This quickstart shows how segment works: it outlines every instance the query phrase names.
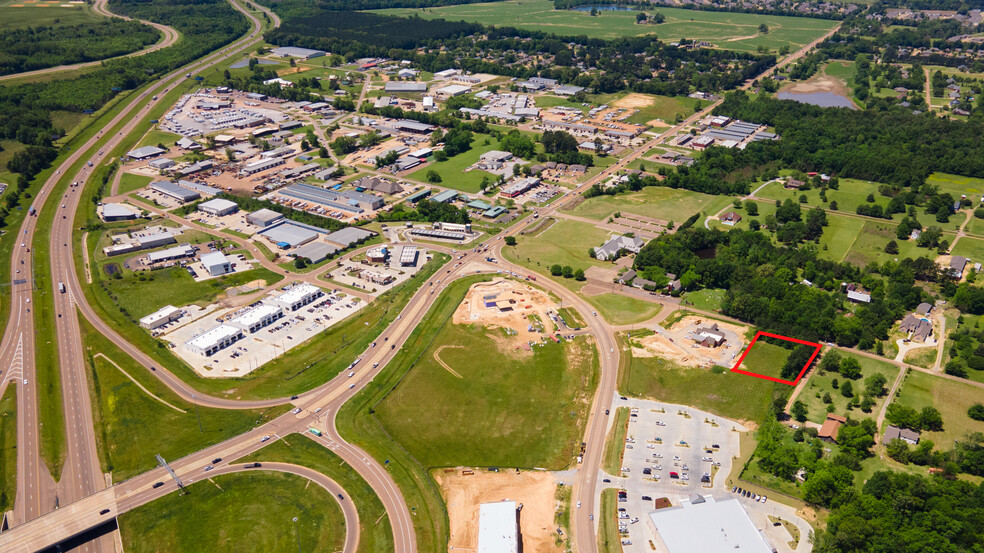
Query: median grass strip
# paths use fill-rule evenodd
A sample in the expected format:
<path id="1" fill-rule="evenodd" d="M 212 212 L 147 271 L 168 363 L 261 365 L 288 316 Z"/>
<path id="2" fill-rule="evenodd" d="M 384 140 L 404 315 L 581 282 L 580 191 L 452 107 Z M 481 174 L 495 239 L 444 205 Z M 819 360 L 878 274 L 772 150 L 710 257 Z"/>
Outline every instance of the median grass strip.
<path id="1" fill-rule="evenodd" d="M 11 382 L 0 401 L 0 514 L 13 508 L 16 489 L 16 456 L 17 438 L 16 415 L 16 386 Z"/>
<path id="2" fill-rule="evenodd" d="M 617 491 L 614 489 L 606 489 L 602 491 L 600 505 L 598 538 L 599 553 L 621 553 L 622 549 L 621 547 L 617 521 Z"/>
<path id="3" fill-rule="evenodd" d="M 606 472 L 612 475 L 617 475 L 621 474 L 622 461 L 627 430 L 629 414 L 629 407 L 617 407 L 613 417 L 614 423 L 607 436 L 603 458 L 602 469 Z"/>
<path id="4" fill-rule="evenodd" d="M 313 469 L 329 477 L 341 486 L 357 509 L 360 521 L 358 553 L 373 553 L 393 550 L 393 537 L 391 525 L 384 506 L 371 486 L 350 466 L 334 453 L 311 439 L 305 439 L 295 436 L 289 443 L 283 440 L 276 441 L 253 454 L 233 462 L 279 462 L 292 463 Z"/>
<path id="5" fill-rule="evenodd" d="M 287 411 L 288 405 L 259 410 L 234 410 L 203 407 L 184 401 L 93 328 L 85 319 L 80 319 L 80 326 L 86 353 L 86 362 L 96 435 L 103 471 L 113 473 L 114 481 L 121 481 L 151 469 L 157 465 L 154 454 L 160 454 L 167 459 L 175 459 L 242 433 Z"/>
<path id="6" fill-rule="evenodd" d="M 299 548 L 303 551 L 341 551 L 345 537 L 344 518 L 336 500 L 330 492 L 300 476 L 257 469 L 254 473 L 221 475 L 192 484 L 184 494 L 173 493 L 121 515 L 118 520 L 124 549 L 127 553 L 226 551 L 241 553 L 292 553 Z"/>

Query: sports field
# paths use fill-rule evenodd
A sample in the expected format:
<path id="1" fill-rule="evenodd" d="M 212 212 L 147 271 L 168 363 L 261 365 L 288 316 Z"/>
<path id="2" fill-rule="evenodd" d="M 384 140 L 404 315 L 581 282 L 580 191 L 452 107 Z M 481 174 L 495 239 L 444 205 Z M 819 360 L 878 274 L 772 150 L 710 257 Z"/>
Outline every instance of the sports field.
<path id="1" fill-rule="evenodd" d="M 731 203 L 734 199 L 727 196 L 711 195 L 680 189 L 676 189 L 658 186 L 644 188 L 637 192 L 631 192 L 614 196 L 603 195 L 587 199 L 572 210 L 572 214 L 593 219 L 603 220 L 618 212 L 628 213 L 670 221 L 680 224 L 699 210 L 709 217 Z M 648 161 L 647 166 L 652 164 Z"/>
<path id="2" fill-rule="evenodd" d="M 124 548 L 129 553 L 225 551 L 243 553 L 291 553 L 298 548 L 304 551 L 342 551 L 346 531 L 343 516 L 336 500 L 330 492 L 302 477 L 291 474 L 267 472 L 255 472 L 223 475 L 193 484 L 182 494 L 173 493 L 120 516 L 119 523 Z"/>
<path id="3" fill-rule="evenodd" d="M 488 25 L 507 26 L 554 33 L 562 36 L 585 35 L 591 38 L 610 39 L 634 36 L 653 35 L 667 42 L 684 38 L 708 41 L 720 48 L 743 51 L 753 51 L 760 45 L 772 49 L 788 46 L 794 50 L 818 38 L 837 24 L 833 21 L 806 18 L 689 10 L 661 7 L 647 11 L 661 13 L 666 21 L 658 25 L 644 25 L 635 23 L 636 11 L 603 11 L 592 17 L 588 12 L 569 10 L 555 10 L 550 0 L 510 0 L 505 2 L 467 4 L 436 8 L 396 8 L 377 10 L 377 13 L 402 16 L 417 15 L 426 19 L 442 18 L 454 21 L 464 20 Z M 762 36 L 757 30 L 761 23 L 768 25 L 770 32 Z"/>
<path id="4" fill-rule="evenodd" d="M 425 467 L 469 466 L 544 467 L 556 470 L 566 467 L 573 461 L 586 418 L 586 411 L 597 380 L 597 358 L 594 346 L 584 340 L 533 346 L 530 353 L 508 338 L 502 329 L 452 323 L 446 312 L 428 314 L 422 325 L 440 330 L 401 383 L 376 408 L 376 416 L 386 431 Z"/>
<path id="5" fill-rule="evenodd" d="M 927 406 L 933 406 L 940 411 L 944 424 L 944 430 L 940 432 L 923 432 L 921 438 L 932 440 L 939 449 L 946 450 L 952 449 L 953 440 L 962 438 L 969 432 L 984 432 L 984 422 L 972 420 L 967 414 L 968 408 L 975 403 L 982 402 L 981 389 L 973 385 L 937 377 L 923 372 L 909 371 L 896 401 L 900 404 L 919 410 Z"/>
<path id="6" fill-rule="evenodd" d="M 619 373 L 618 390 L 623 394 L 679 404 L 688 405 L 736 420 L 749 421 L 760 421 L 768 413 L 774 389 L 789 387 L 762 379 L 734 373 L 722 368 L 705 369 L 701 368 L 684 368 L 672 362 L 655 357 L 633 357 L 626 345 L 627 333 L 618 335 L 623 352 Z"/>

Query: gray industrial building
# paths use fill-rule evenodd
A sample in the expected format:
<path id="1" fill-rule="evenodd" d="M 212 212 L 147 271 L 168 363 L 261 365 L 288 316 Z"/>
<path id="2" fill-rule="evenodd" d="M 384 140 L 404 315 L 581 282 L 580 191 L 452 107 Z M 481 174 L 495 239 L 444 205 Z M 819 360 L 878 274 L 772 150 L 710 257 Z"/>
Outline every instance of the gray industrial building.
<path id="1" fill-rule="evenodd" d="M 172 198 L 180 202 L 185 203 L 199 199 L 202 196 L 197 192 L 168 181 L 158 181 L 150 183 L 149 187 L 150 189 Z"/>
<path id="2" fill-rule="evenodd" d="M 277 191 L 282 195 L 319 204 L 331 208 L 340 209 L 351 212 L 361 213 L 365 210 L 374 210 L 382 208 L 385 204 L 383 199 L 377 196 L 348 190 L 336 191 L 302 183 L 295 183 Z"/>
<path id="3" fill-rule="evenodd" d="M 203 266 L 210 276 L 218 276 L 233 272 L 232 263 L 222 252 L 212 252 L 202 255 L 200 259 Z"/>
<path id="4" fill-rule="evenodd" d="M 284 58 L 289 57 L 308 59 L 325 56 L 327 52 L 320 50 L 310 49 L 295 47 L 280 47 L 272 50 L 271 53 L 275 56 Z"/>
<path id="5" fill-rule="evenodd" d="M 266 228 L 278 223 L 284 219 L 283 214 L 264 208 L 247 215 L 247 220 L 249 223 L 262 228 Z"/>
<path id="6" fill-rule="evenodd" d="M 348 227 L 334 232 L 326 236 L 326 240 L 339 245 L 343 248 L 347 248 L 352 246 L 374 236 L 377 233 L 356 227 Z"/>
<path id="7" fill-rule="evenodd" d="M 238 206 L 235 202 L 221 198 L 214 198 L 198 205 L 197 210 L 217 216 L 224 216 L 238 211 Z"/>
<path id="8" fill-rule="evenodd" d="M 257 233 L 274 243 L 279 247 L 285 249 L 296 248 L 317 239 L 318 233 L 305 227 L 292 222 L 283 222 Z"/>
<path id="9" fill-rule="evenodd" d="M 303 258 L 307 260 L 311 263 L 318 263 L 337 253 L 340 249 L 333 245 L 323 242 L 309 242 L 293 251 L 290 255 L 296 258 Z"/>
<path id="10" fill-rule="evenodd" d="M 386 92 L 401 93 L 426 92 L 428 86 L 426 83 L 405 81 L 386 81 L 384 88 Z"/>
<path id="11" fill-rule="evenodd" d="M 155 157 L 160 155 L 166 152 L 166 150 L 153 146 L 144 146 L 130 151 L 127 155 L 131 158 L 138 161 Z"/>

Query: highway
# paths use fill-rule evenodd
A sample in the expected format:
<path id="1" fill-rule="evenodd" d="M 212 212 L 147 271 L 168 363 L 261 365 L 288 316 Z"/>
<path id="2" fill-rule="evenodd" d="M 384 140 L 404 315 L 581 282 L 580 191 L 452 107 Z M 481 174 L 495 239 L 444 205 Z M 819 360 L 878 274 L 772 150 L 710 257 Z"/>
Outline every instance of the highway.
<path id="1" fill-rule="evenodd" d="M 73 221 L 81 202 L 81 187 L 68 189 L 66 197 L 47 202 L 47 197 L 67 175 L 59 176 L 84 156 L 103 161 L 92 152 L 110 150 L 123 141 L 161 100 L 149 99 L 184 79 L 184 73 L 201 71 L 257 42 L 258 19 L 236 5 L 253 22 L 254 31 L 248 36 L 190 66 L 173 73 L 136 96 L 105 128 L 127 121 L 119 133 L 104 137 L 101 132 L 67 158 L 39 192 L 35 207 L 57 210 L 50 243 L 52 278 L 50 293 L 54 295 L 67 436 L 68 458 L 62 480 L 56 487 L 40 457 L 38 445 L 37 394 L 34 383 L 32 292 L 30 244 L 34 236 L 36 217 L 27 217 L 18 232 L 25 245 L 13 248 L 11 280 L 26 280 L 11 287 L 11 313 L 0 347 L 0 366 L 9 367 L 0 386 L 0 395 L 9 381 L 21 385 L 18 402 L 18 486 L 13 529 L 0 535 L 0 550 L 14 550 L 40 535 L 29 530 L 42 523 L 49 528 L 74 529 L 71 505 L 102 505 L 122 513 L 176 490 L 162 467 L 114 485 L 108 495 L 99 467 L 77 310 L 103 334 L 147 369 L 177 394 L 191 402 L 193 393 L 201 405 L 230 409 L 259 408 L 287 403 L 288 398 L 253 401 L 239 401 L 201 395 L 121 337 L 97 316 L 84 296 L 73 258 Z M 228 460 L 218 464 L 211 474 L 243 469 L 229 466 L 228 461 L 256 451 L 269 443 L 264 436 L 274 439 L 315 426 L 324 433 L 318 441 L 339 455 L 373 487 L 390 516 L 397 553 L 417 551 L 412 519 L 402 493 L 382 464 L 339 436 L 334 421 L 341 406 L 385 368 L 450 281 L 477 272 L 511 271 L 524 276 L 532 271 L 506 262 L 501 255 L 502 237 L 517 234 L 533 220 L 526 217 L 487 243 L 500 264 L 491 266 L 470 250 L 460 254 L 463 262 L 434 277 L 440 283 L 420 288 L 394 323 L 379 337 L 395 348 L 368 348 L 355 378 L 346 378 L 344 373 L 293 401 L 301 412 L 284 414 L 264 426 L 169 463 L 185 484 L 204 478 L 204 467 L 217 457 Z M 589 507 L 573 512 L 572 531 L 577 552 L 596 551 L 595 524 L 588 515 L 597 512 L 595 491 L 607 425 L 606 411 L 615 392 L 620 357 L 612 325 L 604 321 L 584 299 L 543 275 L 538 275 L 537 285 L 554 293 L 586 316 L 588 331 L 599 344 L 599 384 L 586 422 L 585 455 L 575 478 L 574 500 Z M 708 112 L 713 105 L 648 142 L 550 206 L 539 210 L 543 218 L 579 200 L 584 190 L 616 173 L 647 149 Z M 85 182 L 91 173 L 85 167 L 70 180 Z M 51 531 L 42 537 L 53 544 L 60 535 Z M 56 491 L 62 508 L 52 512 Z M 65 283 L 67 292 L 59 293 L 57 282 Z M 276 26 L 279 22 L 275 14 L 267 12 Z M 41 518 L 21 529 L 17 525 Z M 158 480 L 166 484 L 152 488 Z"/>

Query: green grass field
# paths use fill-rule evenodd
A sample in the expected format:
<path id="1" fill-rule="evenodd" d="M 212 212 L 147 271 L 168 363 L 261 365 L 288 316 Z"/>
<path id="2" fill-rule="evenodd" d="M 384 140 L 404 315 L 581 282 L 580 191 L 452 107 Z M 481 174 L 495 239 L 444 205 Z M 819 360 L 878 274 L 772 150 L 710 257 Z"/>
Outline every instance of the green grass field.
<path id="1" fill-rule="evenodd" d="M 13 0 L 1 0 L 0 6 L 3 16 L 0 20 L 0 31 L 28 27 L 59 25 L 76 25 L 101 21 L 106 18 L 93 12 L 88 4 L 77 4 L 66 6 L 69 2 L 51 2 L 45 1 L 30 3 Z"/>
<path id="2" fill-rule="evenodd" d="M 918 371 L 909 371 L 896 401 L 900 404 L 919 410 L 927 406 L 933 406 L 941 412 L 944 423 L 944 430 L 940 432 L 925 432 L 921 434 L 922 439 L 931 439 L 939 449 L 948 450 L 952 448 L 953 440 L 961 439 L 969 432 L 984 432 L 984 422 L 976 421 L 967 416 L 967 409 L 975 403 L 982 402 L 981 389 L 972 385 L 937 377 Z"/>
<path id="3" fill-rule="evenodd" d="M 276 441 L 257 452 L 235 462 L 283 462 L 297 464 L 311 468 L 331 478 L 343 488 L 357 510 L 360 522 L 358 553 L 374 553 L 380 551 L 389 551 L 393 549 L 393 537 L 390 522 L 382 503 L 370 485 L 350 466 L 334 453 L 310 439 L 292 436 L 289 443 L 284 440 Z"/>
<path id="4" fill-rule="evenodd" d="M 618 390 L 623 394 L 690 406 L 736 420 L 759 421 L 768 413 L 775 389 L 783 390 L 789 386 L 728 371 L 683 367 L 671 362 L 654 357 L 633 357 L 626 345 L 626 334 L 621 334 L 620 339 L 623 354 L 619 374 Z"/>
<path id="5" fill-rule="evenodd" d="M 444 18 L 453 21 L 463 20 L 498 26 L 508 26 L 552 33 L 563 36 L 585 35 L 591 38 L 612 39 L 622 37 L 652 35 L 668 42 L 684 38 L 709 41 L 720 48 L 753 52 L 760 44 L 774 50 L 785 45 L 795 50 L 817 38 L 835 26 L 835 22 L 815 19 L 720 12 L 710 12 L 661 7 L 649 11 L 657 11 L 665 16 L 665 22 L 656 26 L 635 24 L 636 11 L 602 11 L 594 18 L 584 11 L 554 10 L 550 0 L 511 0 L 504 2 L 473 4 L 421 9 L 403 8 L 384 9 L 376 12 L 391 15 L 407 16 L 415 14 L 427 19 Z M 757 29 L 763 22 L 771 28 L 768 34 L 760 35 Z"/>
<path id="6" fill-rule="evenodd" d="M 437 332 L 407 376 L 376 409 L 376 415 L 383 427 L 425 467 L 468 466 L 544 467 L 556 470 L 567 467 L 577 453 L 574 447 L 580 440 L 590 396 L 596 383 L 596 351 L 583 340 L 534 347 L 532 353 L 515 349 L 517 344 L 506 343 L 503 331 L 476 325 L 453 325 L 444 311 L 437 311 L 422 322 L 426 333 Z M 454 284 L 451 289 L 460 294 L 464 287 Z M 419 401 L 428 398 L 442 397 L 442 401 Z"/>
<path id="7" fill-rule="evenodd" d="M 119 516 L 119 525 L 125 550 L 132 553 L 168 551 L 174 553 L 209 551 L 234 551 L 242 553 L 291 553 L 296 549 L 311 551 L 341 551 L 346 529 L 340 507 L 330 492 L 302 477 L 287 473 L 264 472 L 222 475 L 192 484 L 183 495 L 173 493 Z"/>
<path id="8" fill-rule="evenodd" d="M 182 138 L 181 135 L 153 128 L 147 132 L 138 143 L 140 146 L 151 145 L 156 146 L 159 144 L 163 144 L 167 148 L 173 147 L 176 141 Z"/>
<path id="9" fill-rule="evenodd" d="M 80 323 L 86 348 L 89 385 L 93 403 L 93 414 L 103 471 L 113 473 L 114 481 L 120 481 L 157 467 L 153 454 L 158 453 L 168 459 L 177 458 L 242 433 L 287 411 L 289 406 L 260 410 L 235 410 L 198 407 L 181 399 L 93 328 L 84 318 Z"/>
<path id="10" fill-rule="evenodd" d="M 606 489 L 602 491 L 600 501 L 600 515 L 598 537 L 598 547 L 599 553 L 620 553 L 622 549 L 618 530 L 616 505 L 618 505 L 616 491 L 615 489 Z"/>
<path id="11" fill-rule="evenodd" d="M 694 214 L 700 211 L 709 216 L 732 203 L 733 197 L 709 195 L 685 190 L 654 186 L 644 188 L 637 192 L 631 192 L 614 196 L 603 195 L 588 199 L 581 203 L 570 212 L 575 215 L 604 221 L 618 211 L 624 214 L 634 214 L 681 223 Z"/>
<path id="12" fill-rule="evenodd" d="M 0 512 L 5 512 L 13 508 L 16 490 L 16 457 L 17 437 L 16 414 L 16 385 L 11 382 L 0 401 Z"/>
<path id="13" fill-rule="evenodd" d="M 602 464 L 602 470 L 612 475 L 620 475 L 629 415 L 629 407 L 617 407 L 612 417 L 613 425 L 606 438 L 605 447 Z"/>
<path id="14" fill-rule="evenodd" d="M 783 347 L 766 342 L 764 338 L 760 338 L 748 352 L 744 359 L 740 368 L 747 371 L 762 375 L 779 378 L 783 366 L 791 351 Z"/>
<path id="15" fill-rule="evenodd" d="M 687 293 L 685 297 L 688 304 L 693 306 L 698 309 L 706 311 L 719 311 L 726 291 L 722 289 L 703 289 L 693 292 Z"/>
<path id="16" fill-rule="evenodd" d="M 127 194 L 145 187 L 151 183 L 154 179 L 152 177 L 130 173 L 123 173 L 120 177 L 119 194 Z"/>
<path id="17" fill-rule="evenodd" d="M 634 114 L 626 119 L 626 122 L 645 125 L 654 120 L 659 119 L 668 124 L 673 124 L 678 116 L 685 118 L 695 113 L 696 107 L 700 100 L 684 96 L 674 97 L 651 95 L 644 95 L 652 99 L 652 105 L 640 109 Z"/>
<path id="18" fill-rule="evenodd" d="M 951 252 L 954 255 L 959 255 L 967 257 L 974 263 L 984 262 L 984 240 L 964 236 L 959 239 Z"/>
<path id="19" fill-rule="evenodd" d="M 837 374 L 829 372 L 821 376 L 818 371 L 814 369 L 805 387 L 797 398 L 808 407 L 808 420 L 821 424 L 826 419 L 827 405 L 821 400 L 824 394 L 829 393 L 835 408 L 834 413 L 856 419 L 874 417 L 879 411 L 887 397 L 874 398 L 876 402 L 870 413 L 864 413 L 860 409 L 848 410 L 847 406 L 850 400 L 841 393 L 840 385 L 849 380 Z M 850 382 L 855 396 L 861 397 L 864 390 L 864 379 L 875 373 L 881 373 L 886 379 L 885 389 L 889 390 L 898 374 L 898 367 L 890 363 L 876 360 L 870 358 L 848 354 L 844 354 L 843 358 L 852 357 L 860 363 L 862 371 L 862 377 Z M 836 378 L 839 382 L 839 389 L 834 389 L 831 383 Z"/>
<path id="20" fill-rule="evenodd" d="M 571 327 L 582 327 L 586 324 L 582 315 L 578 310 L 572 307 L 563 307 L 558 310 L 559 316 Z"/>
<path id="21" fill-rule="evenodd" d="M 428 163 L 425 167 L 410 173 L 409 178 L 428 183 L 426 174 L 433 169 L 444 179 L 439 184 L 445 187 L 468 193 L 479 193 L 482 179 L 487 177 L 490 182 L 494 182 L 498 180 L 497 176 L 482 170 L 465 171 L 466 168 L 478 162 L 481 154 L 498 148 L 498 140 L 484 135 L 475 135 L 471 149 L 450 158 L 446 161 Z"/>
<path id="22" fill-rule="evenodd" d="M 925 257 L 936 258 L 935 250 L 917 247 L 916 242 L 912 240 L 898 240 L 895 233 L 896 225 L 890 222 L 870 221 L 863 221 L 861 229 L 857 232 L 848 252 L 842 256 L 842 260 L 860 266 L 866 266 L 871 263 L 881 263 L 896 259 Z M 884 251 L 887 243 L 894 240 L 899 248 L 899 254 L 888 254 Z M 829 221 L 850 219 L 845 217 L 828 217 Z M 830 251 L 840 251 L 834 250 L 832 245 Z M 832 254 L 831 259 L 837 260 Z"/>
<path id="23" fill-rule="evenodd" d="M 657 315 L 661 308 L 661 303 L 649 302 L 632 297 L 610 293 L 598 295 L 582 295 L 586 300 L 598 309 L 598 313 L 611 323 L 616 324 L 635 324 L 643 322 Z"/>
<path id="24" fill-rule="evenodd" d="M 550 227 L 535 236 L 517 236 L 517 246 L 505 248 L 504 255 L 545 272 L 553 265 L 570 266 L 575 269 L 586 269 L 591 266 L 612 267 L 611 263 L 596 260 L 588 256 L 589 250 L 603 245 L 609 238 L 609 232 L 586 223 L 564 219 L 557 219 Z"/>

